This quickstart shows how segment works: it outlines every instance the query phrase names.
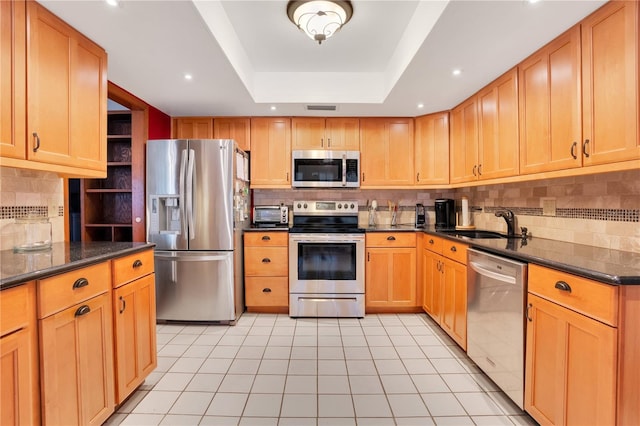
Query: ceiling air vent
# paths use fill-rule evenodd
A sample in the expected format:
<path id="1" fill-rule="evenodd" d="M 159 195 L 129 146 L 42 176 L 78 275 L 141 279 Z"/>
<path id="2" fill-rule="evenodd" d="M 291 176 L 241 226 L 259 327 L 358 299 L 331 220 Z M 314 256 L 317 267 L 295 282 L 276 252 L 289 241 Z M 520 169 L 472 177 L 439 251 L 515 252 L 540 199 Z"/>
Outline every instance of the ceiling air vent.
<path id="1" fill-rule="evenodd" d="M 337 108 L 336 105 L 307 105 L 306 108 L 309 111 L 336 111 Z"/>

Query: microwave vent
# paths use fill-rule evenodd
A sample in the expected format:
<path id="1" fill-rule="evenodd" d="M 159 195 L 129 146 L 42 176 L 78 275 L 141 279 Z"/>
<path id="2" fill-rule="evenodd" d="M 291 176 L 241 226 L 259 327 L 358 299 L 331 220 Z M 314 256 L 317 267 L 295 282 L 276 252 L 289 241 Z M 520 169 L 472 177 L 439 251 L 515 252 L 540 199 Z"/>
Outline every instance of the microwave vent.
<path id="1" fill-rule="evenodd" d="M 336 111 L 337 107 L 336 105 L 306 105 L 306 109 L 309 111 Z"/>

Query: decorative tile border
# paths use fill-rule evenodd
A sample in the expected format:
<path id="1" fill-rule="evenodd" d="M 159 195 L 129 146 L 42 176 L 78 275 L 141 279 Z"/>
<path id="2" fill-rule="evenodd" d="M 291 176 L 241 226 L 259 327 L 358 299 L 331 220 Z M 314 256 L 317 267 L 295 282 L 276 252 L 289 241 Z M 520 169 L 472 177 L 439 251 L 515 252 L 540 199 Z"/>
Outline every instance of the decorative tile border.
<path id="1" fill-rule="evenodd" d="M 607 209 L 585 208 L 557 208 L 555 216 L 549 215 L 545 217 L 556 217 L 607 221 L 624 222 L 640 222 L 640 210 L 624 209 Z M 515 207 L 504 207 L 512 211 L 517 215 L 543 216 L 543 208 Z M 485 207 L 484 211 L 487 213 L 493 213 L 502 207 Z"/>
<path id="2" fill-rule="evenodd" d="M 22 217 L 26 216 L 31 213 L 35 213 L 37 216 L 46 217 L 48 216 L 48 206 L 0 206 L 0 219 L 13 219 Z M 58 216 L 60 217 L 64 216 L 64 206 L 58 206 Z"/>

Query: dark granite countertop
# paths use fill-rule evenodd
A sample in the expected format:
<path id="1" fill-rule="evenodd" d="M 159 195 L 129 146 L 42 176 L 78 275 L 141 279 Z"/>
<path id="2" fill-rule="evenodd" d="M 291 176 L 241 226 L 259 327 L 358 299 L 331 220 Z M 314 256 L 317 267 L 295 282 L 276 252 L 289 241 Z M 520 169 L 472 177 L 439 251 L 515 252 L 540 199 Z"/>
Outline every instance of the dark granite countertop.
<path id="1" fill-rule="evenodd" d="M 428 227 L 424 232 L 448 239 L 465 242 L 471 247 L 512 258 L 545 266 L 609 284 L 640 285 L 640 253 L 615 250 L 547 239 L 533 237 L 524 241 L 520 239 L 475 239 L 463 237 L 456 237 L 438 232 L 432 227 Z"/>
<path id="2" fill-rule="evenodd" d="M 61 242 L 52 244 L 51 250 L 37 251 L 26 253 L 16 253 L 12 250 L 6 250 L 0 251 L 0 291 L 35 279 L 58 274 L 81 267 L 144 250 L 155 246 L 150 243 L 112 242 L 68 243 Z"/>
<path id="3" fill-rule="evenodd" d="M 420 232 L 424 230 L 424 228 L 416 228 L 414 224 L 399 224 L 395 226 L 387 225 L 377 225 L 374 227 L 366 227 L 366 232 Z"/>

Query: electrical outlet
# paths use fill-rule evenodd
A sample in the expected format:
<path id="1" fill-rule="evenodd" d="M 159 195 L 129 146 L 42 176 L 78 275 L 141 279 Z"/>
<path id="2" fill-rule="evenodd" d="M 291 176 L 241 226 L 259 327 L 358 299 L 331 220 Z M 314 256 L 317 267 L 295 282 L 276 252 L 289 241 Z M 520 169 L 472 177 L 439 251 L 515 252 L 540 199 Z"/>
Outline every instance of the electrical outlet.
<path id="1" fill-rule="evenodd" d="M 544 211 L 542 212 L 543 216 L 555 216 L 556 214 L 556 199 L 554 198 L 541 198 L 542 210 Z"/>

